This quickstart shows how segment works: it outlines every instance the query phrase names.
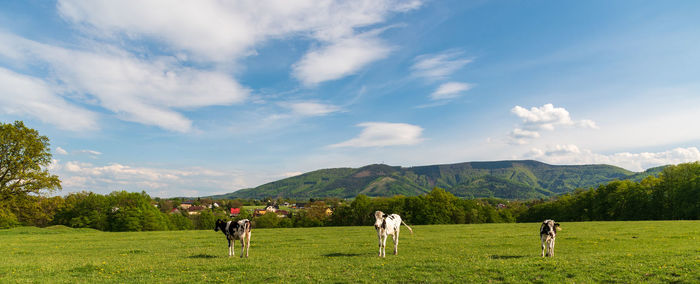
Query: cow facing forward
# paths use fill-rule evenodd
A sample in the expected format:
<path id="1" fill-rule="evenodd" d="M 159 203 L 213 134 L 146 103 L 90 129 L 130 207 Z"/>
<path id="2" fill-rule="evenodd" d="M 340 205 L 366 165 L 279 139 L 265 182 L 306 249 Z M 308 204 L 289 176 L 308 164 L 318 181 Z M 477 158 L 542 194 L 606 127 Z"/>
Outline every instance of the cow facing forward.
<path id="1" fill-rule="evenodd" d="M 540 232 L 542 251 L 542 257 L 548 256 L 553 258 L 554 254 L 554 250 L 556 234 L 556 230 L 560 230 L 560 225 L 552 220 L 548 219 L 543 222 L 540 228 Z"/>
<path id="2" fill-rule="evenodd" d="M 385 252 L 386 240 L 389 234 L 391 235 L 394 243 L 394 254 L 397 255 L 398 253 L 398 247 L 400 227 L 401 224 L 405 225 L 412 234 L 412 229 L 404 222 L 402 220 L 400 216 L 396 214 L 387 215 L 380 211 L 376 211 L 374 215 L 375 215 L 376 220 L 374 225 L 377 232 L 378 237 L 379 241 L 379 257 L 385 257 Z"/>
<path id="3" fill-rule="evenodd" d="M 232 221 L 224 221 L 220 219 L 217 219 L 214 230 L 217 231 L 221 230 L 227 238 L 229 247 L 229 257 L 235 255 L 234 250 L 234 246 L 235 240 L 240 240 L 241 244 L 241 258 L 243 257 L 243 253 L 245 249 L 245 257 L 248 258 L 248 252 L 250 244 L 251 232 L 251 222 L 247 219 L 243 219 L 236 222 Z"/>

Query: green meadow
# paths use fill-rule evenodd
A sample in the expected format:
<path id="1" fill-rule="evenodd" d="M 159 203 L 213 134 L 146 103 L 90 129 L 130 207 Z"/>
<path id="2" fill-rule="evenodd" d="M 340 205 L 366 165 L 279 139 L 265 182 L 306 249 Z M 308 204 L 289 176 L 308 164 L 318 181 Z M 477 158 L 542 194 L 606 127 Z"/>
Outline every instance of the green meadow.
<path id="1" fill-rule="evenodd" d="M 236 243 L 236 257 L 228 257 L 225 238 L 221 232 L 207 231 L 104 232 L 87 229 L 74 229 L 58 226 L 46 228 L 24 227 L 0 231 L 0 245 L 3 251 L 0 263 L 0 282 L 116 282 L 224 282 L 241 281 L 245 283 L 280 282 L 284 283 L 313 282 L 479 282 L 618 282 L 625 283 L 648 282 L 700 282 L 700 221 L 651 221 L 647 222 L 598 222 L 562 223 L 563 230 L 558 233 L 554 258 L 542 258 L 538 233 L 539 223 L 413 226 L 414 235 L 403 227 L 398 255 L 391 254 L 391 240 L 387 240 L 387 258 L 379 258 L 376 234 L 373 227 L 341 227 L 266 229 L 253 229 L 249 259 L 240 259 L 240 243 Z"/>

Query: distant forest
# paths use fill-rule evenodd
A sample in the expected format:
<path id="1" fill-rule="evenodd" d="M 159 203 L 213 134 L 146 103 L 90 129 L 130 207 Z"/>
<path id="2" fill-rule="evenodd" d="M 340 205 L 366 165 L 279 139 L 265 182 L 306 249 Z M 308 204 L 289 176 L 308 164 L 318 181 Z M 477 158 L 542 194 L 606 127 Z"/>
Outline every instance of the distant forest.
<path id="1" fill-rule="evenodd" d="M 665 220 L 700 219 L 700 163 L 694 162 L 665 167 L 658 177 L 650 176 L 638 182 L 626 180 L 609 182 L 596 188 L 584 189 L 546 199 L 526 201 L 511 201 L 493 198 L 481 199 L 462 199 L 436 186 L 431 192 L 419 196 L 369 197 L 360 194 L 350 201 L 333 198 L 314 200 L 305 209 L 292 211 L 288 217 L 280 218 L 274 214 L 268 214 L 253 218 L 248 210 L 242 210 L 237 219 L 251 218 L 257 228 L 272 227 L 352 226 L 373 224 L 372 213 L 376 210 L 400 214 L 407 223 L 416 225 L 515 222 L 536 222 L 546 219 L 561 221 Z M 228 208 L 239 208 L 244 205 L 265 204 L 264 200 L 197 200 L 203 204 L 218 204 L 198 214 L 190 215 L 185 212 L 172 212 L 182 200 L 152 198 L 144 192 L 138 193 L 120 191 L 105 195 L 88 192 L 70 194 L 64 197 L 45 197 L 33 195 L 23 195 L 0 203 L 0 227 L 63 225 L 78 228 L 93 228 L 106 231 L 137 231 L 203 229 L 213 229 L 215 220 L 228 218 Z M 332 208 L 333 214 L 324 214 L 326 208 Z"/>

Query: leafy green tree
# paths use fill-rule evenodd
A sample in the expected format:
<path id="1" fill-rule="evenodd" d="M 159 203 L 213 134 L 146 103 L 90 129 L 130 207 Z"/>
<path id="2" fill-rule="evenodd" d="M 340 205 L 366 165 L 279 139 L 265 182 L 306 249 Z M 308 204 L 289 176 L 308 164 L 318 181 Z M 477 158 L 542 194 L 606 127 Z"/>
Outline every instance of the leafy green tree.
<path id="1" fill-rule="evenodd" d="M 0 203 L 0 229 L 4 229 L 14 227 L 20 225 L 16 217 L 9 208 Z"/>
<path id="2" fill-rule="evenodd" d="M 350 206 L 353 213 L 352 220 L 354 225 L 370 225 L 374 222 L 373 211 L 374 213 L 373 205 L 370 198 L 365 195 L 360 194 L 353 201 Z"/>
<path id="3" fill-rule="evenodd" d="M 256 228 L 273 228 L 277 227 L 279 222 L 280 222 L 281 217 L 280 219 L 274 212 L 269 212 L 265 214 L 254 218 Z"/>
<path id="4" fill-rule="evenodd" d="M 107 218 L 109 207 L 108 201 L 106 196 L 89 192 L 80 192 L 67 195 L 64 199 L 64 206 L 57 211 L 54 217 L 53 224 L 63 225 L 78 228 L 86 227 L 101 230 L 107 230 L 109 226 Z"/>
<path id="5" fill-rule="evenodd" d="M 52 162 L 48 137 L 39 135 L 38 131 L 27 127 L 20 121 L 16 121 L 12 124 L 0 123 L 0 202 L 6 202 L 14 198 L 24 196 L 28 194 L 40 194 L 61 189 L 60 181 L 58 176 L 50 174 L 47 168 Z"/>
<path id="6" fill-rule="evenodd" d="M 170 224 L 171 224 L 170 229 L 173 230 L 190 230 L 194 229 L 194 226 L 191 220 L 186 216 L 182 214 L 178 213 L 172 213 L 174 214 L 169 214 Z"/>

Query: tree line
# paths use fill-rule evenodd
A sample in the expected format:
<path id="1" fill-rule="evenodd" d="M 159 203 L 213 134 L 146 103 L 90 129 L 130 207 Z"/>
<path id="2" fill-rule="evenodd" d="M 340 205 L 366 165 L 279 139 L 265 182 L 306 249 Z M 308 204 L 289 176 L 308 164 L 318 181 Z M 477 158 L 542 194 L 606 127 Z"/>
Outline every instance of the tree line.
<path id="1" fill-rule="evenodd" d="M 625 181 L 615 181 L 589 189 L 579 189 L 574 192 L 544 200 L 526 201 L 509 201 L 498 199 L 461 199 L 440 188 L 434 188 L 430 193 L 419 196 L 370 197 L 359 195 L 351 201 L 336 199 L 315 200 L 307 204 L 304 210 L 294 210 L 284 219 L 272 213 L 254 217 L 250 211 L 242 209 L 241 214 L 234 219 L 251 218 L 256 228 L 335 226 L 368 226 L 374 223 L 373 211 L 380 210 L 387 213 L 398 213 L 408 224 L 459 224 L 515 222 L 538 222 L 545 219 L 554 219 L 558 221 L 666 220 L 689 219 L 700 219 L 700 163 L 696 162 L 666 167 L 659 177 L 648 177 L 640 182 Z M 148 194 L 122 191 L 118 191 L 105 195 L 89 192 L 72 193 L 63 197 L 48 197 L 29 195 L 13 199 L 22 201 L 9 203 L 3 202 L 0 206 L 0 229 L 22 225 L 37 226 L 62 225 L 78 228 L 92 228 L 105 231 L 135 231 L 212 229 L 216 219 L 229 219 L 228 209 L 232 207 L 239 208 L 245 205 L 265 205 L 261 200 L 202 200 L 203 205 L 216 203 L 222 206 L 202 210 L 199 214 L 191 215 L 184 210 L 172 212 L 181 203 L 180 199 L 151 198 Z M 332 208 L 332 214 L 326 214 L 326 208 Z"/>
<path id="2" fill-rule="evenodd" d="M 338 199 L 311 200 L 306 209 L 293 211 L 285 219 L 272 214 L 253 217 L 249 211 L 243 209 L 237 219 L 250 218 L 258 228 L 273 227 L 352 226 L 374 224 L 373 212 L 377 210 L 400 214 L 408 224 L 450 224 L 516 222 L 536 222 L 546 219 L 563 221 L 624 220 L 659 220 L 700 219 L 700 163 L 695 162 L 666 167 L 658 177 L 650 176 L 640 182 L 625 180 L 612 182 L 589 189 L 578 189 L 571 193 L 536 201 L 509 201 L 497 199 L 462 199 L 436 186 L 430 193 L 418 196 L 402 196 L 371 198 L 360 194 L 350 202 Z M 118 191 L 105 195 L 88 192 L 73 193 L 66 196 L 47 197 L 46 195 L 61 189 L 59 177 L 48 172 L 51 157 L 48 138 L 18 121 L 12 124 L 0 123 L 0 229 L 23 225 L 35 226 L 62 225 L 79 228 L 91 228 L 107 231 L 132 231 L 212 229 L 216 219 L 228 219 L 227 208 L 239 208 L 245 205 L 263 205 L 263 200 L 219 200 L 220 206 L 191 215 L 184 211 L 174 212 L 181 200 L 152 198 L 145 193 Z M 325 212 L 329 207 L 334 211 L 330 215 Z"/>
<path id="3" fill-rule="evenodd" d="M 528 222 L 552 218 L 558 221 L 606 221 L 629 220 L 695 220 L 700 219 L 700 162 L 694 162 L 668 166 L 666 166 L 658 177 L 650 176 L 639 182 L 635 182 L 627 180 L 615 181 L 587 190 L 582 189 L 547 200 L 528 204 L 528 209 L 519 214 L 517 221 Z"/>

